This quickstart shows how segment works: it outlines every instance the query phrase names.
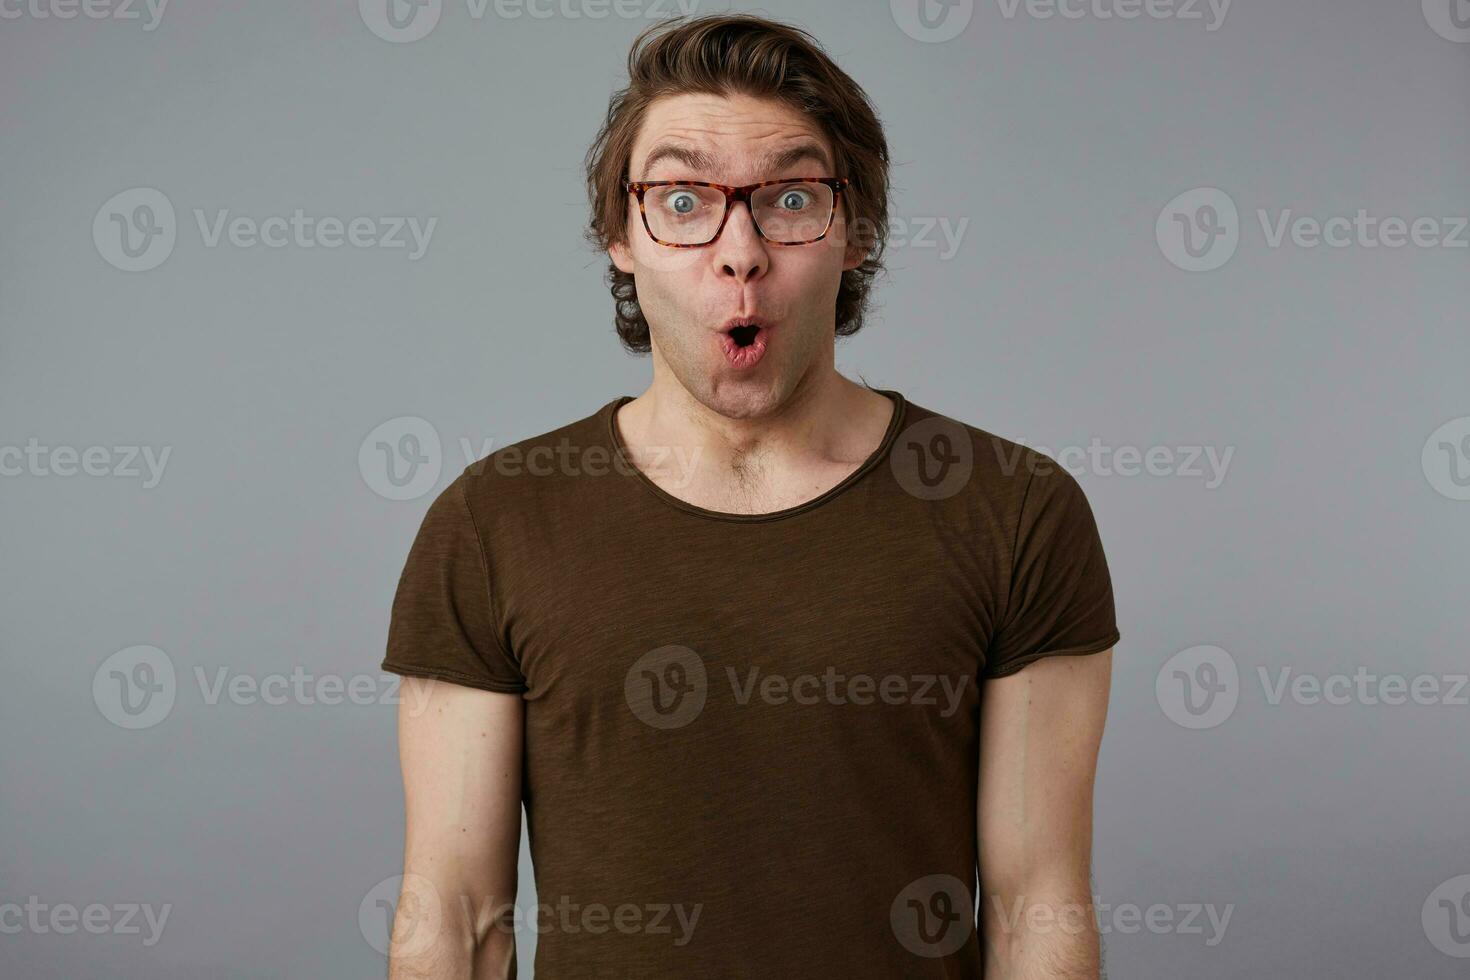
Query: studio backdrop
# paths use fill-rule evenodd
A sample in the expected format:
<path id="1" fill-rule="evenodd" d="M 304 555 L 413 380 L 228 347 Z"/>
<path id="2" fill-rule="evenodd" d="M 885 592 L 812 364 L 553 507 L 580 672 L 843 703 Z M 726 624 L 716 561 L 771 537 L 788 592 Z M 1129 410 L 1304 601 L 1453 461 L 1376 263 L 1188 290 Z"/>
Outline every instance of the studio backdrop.
<path id="1" fill-rule="evenodd" d="M 602 256 L 584 244 L 583 156 L 623 75 L 629 42 L 658 18 L 716 12 L 694 0 L 332 0 L 308 3 L 136 0 L 0 0 L 0 822 L 0 974 L 7 978 L 363 978 L 381 976 L 402 866 L 403 812 L 394 725 L 401 678 L 379 671 L 397 575 L 430 500 L 472 461 L 646 387 L 651 367 L 618 345 Z M 1051 455 L 1082 483 L 1107 549 L 1121 632 L 1097 780 L 1094 881 L 1107 976 L 1122 978 L 1458 978 L 1470 971 L 1470 230 L 1470 4 L 1463 0 L 796 0 L 753 10 L 808 29 L 873 98 L 893 152 L 892 235 L 870 322 L 836 349 L 840 372 Z M 523 833 L 520 907 L 538 904 Z M 517 935 L 528 977 L 536 934 Z"/>

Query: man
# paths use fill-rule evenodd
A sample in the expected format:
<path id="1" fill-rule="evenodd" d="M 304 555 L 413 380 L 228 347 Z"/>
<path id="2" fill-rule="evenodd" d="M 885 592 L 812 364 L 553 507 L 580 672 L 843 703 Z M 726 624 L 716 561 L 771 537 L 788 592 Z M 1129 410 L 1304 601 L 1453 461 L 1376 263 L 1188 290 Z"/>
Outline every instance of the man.
<path id="1" fill-rule="evenodd" d="M 392 978 L 514 976 L 514 919 L 537 931 L 537 978 L 899 977 L 1098 978 L 1100 955 L 1089 895 L 1092 789 L 1117 633 L 1109 574 L 1092 513 L 1076 480 L 1045 456 L 836 373 L 834 339 L 858 330 L 886 227 L 888 149 L 867 97 L 803 32 L 751 16 L 716 16 L 658 25 L 634 43 L 628 89 L 617 94 L 587 162 L 594 239 L 609 252 L 618 332 L 628 349 L 652 351 L 652 384 L 561 428 L 502 449 L 467 468 L 430 506 L 397 586 L 384 669 L 408 675 L 399 732 L 407 811 L 405 878 L 389 965 Z M 525 801 L 538 900 L 534 910 L 514 910 L 521 802 Z"/>

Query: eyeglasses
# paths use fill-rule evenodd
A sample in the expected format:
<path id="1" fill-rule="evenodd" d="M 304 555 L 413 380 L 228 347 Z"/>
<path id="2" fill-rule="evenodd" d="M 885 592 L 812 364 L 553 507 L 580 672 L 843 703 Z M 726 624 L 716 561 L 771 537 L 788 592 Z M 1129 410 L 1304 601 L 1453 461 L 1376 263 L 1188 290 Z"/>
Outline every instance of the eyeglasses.
<path id="1" fill-rule="evenodd" d="M 767 242 L 777 245 L 802 245 L 822 240 L 830 229 L 842 191 L 849 184 L 849 178 L 809 177 L 769 180 L 739 187 L 700 181 L 623 181 L 626 190 L 636 194 L 645 230 L 656 243 L 677 249 L 707 245 L 719 237 L 736 202 L 745 201 L 758 234 Z"/>

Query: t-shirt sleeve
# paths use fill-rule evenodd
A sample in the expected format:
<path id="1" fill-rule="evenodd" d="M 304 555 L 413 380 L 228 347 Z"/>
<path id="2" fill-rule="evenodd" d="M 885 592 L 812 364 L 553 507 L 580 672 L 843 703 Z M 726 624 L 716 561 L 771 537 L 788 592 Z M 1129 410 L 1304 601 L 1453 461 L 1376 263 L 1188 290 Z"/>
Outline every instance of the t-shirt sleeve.
<path id="1" fill-rule="evenodd" d="M 436 678 L 480 689 L 499 692 L 523 692 L 527 688 L 517 660 L 505 648 L 498 634 L 491 599 L 488 565 L 481 536 L 468 506 L 463 474 L 441 492 L 428 509 L 412 545 L 398 583 L 393 603 L 383 670 L 409 676 Z"/>
<path id="2" fill-rule="evenodd" d="M 1110 576 L 1094 516 L 1078 480 L 1054 461 L 1044 455 L 1033 468 L 1019 513 L 1009 591 L 1004 610 L 987 651 L 983 677 L 1006 676 L 1045 656 L 1091 654 L 1109 649 L 1119 640 Z"/>

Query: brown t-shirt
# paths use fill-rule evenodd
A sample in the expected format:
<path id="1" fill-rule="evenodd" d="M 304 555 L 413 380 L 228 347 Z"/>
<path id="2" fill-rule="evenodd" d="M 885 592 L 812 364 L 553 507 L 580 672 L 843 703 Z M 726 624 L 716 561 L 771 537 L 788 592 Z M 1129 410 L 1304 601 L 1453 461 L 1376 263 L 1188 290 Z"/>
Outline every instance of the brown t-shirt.
<path id="1" fill-rule="evenodd" d="M 877 390 L 895 402 L 883 443 L 848 478 L 804 504 L 761 515 L 725 514 L 689 504 L 660 488 L 627 462 L 613 418 L 625 395 L 581 420 L 499 450 L 466 468 L 432 503 L 410 552 L 394 598 L 384 670 L 523 696 L 525 711 L 523 788 L 538 897 L 522 921 L 538 930 L 535 975 L 545 980 L 821 977 L 870 978 L 976 978 L 982 973 L 975 927 L 979 684 L 1051 655 L 1102 652 L 1119 640 L 1109 574 L 1092 512 L 1078 482 L 1048 456 Z"/>

